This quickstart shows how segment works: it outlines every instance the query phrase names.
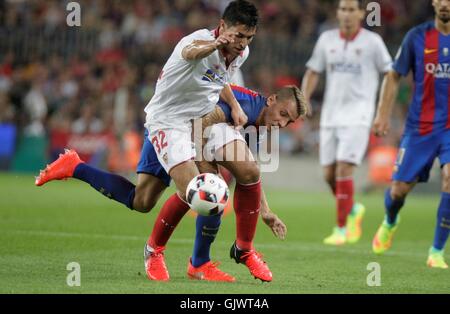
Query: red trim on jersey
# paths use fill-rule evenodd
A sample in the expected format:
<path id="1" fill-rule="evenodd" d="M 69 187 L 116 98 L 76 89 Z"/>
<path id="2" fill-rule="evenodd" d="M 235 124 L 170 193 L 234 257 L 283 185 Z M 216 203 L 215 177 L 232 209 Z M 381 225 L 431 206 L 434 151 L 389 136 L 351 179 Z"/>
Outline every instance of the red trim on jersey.
<path id="1" fill-rule="evenodd" d="M 237 91 L 241 92 L 245 94 L 250 95 L 254 97 L 260 96 L 258 95 L 260 94 L 256 92 L 251 90 L 244 87 L 238 86 L 239 85 L 230 84 L 231 89 Z"/>
<path id="2" fill-rule="evenodd" d="M 360 26 L 355 33 L 349 38 L 346 38 L 344 33 L 340 30 L 339 33 L 341 39 L 349 41 L 353 41 L 359 34 L 360 33 L 362 28 Z"/>
<path id="3" fill-rule="evenodd" d="M 435 110 L 435 78 L 434 73 L 428 73 L 426 70 L 427 64 L 431 63 L 437 65 L 439 61 L 439 33 L 437 29 L 434 28 L 426 32 L 425 36 L 424 59 L 424 87 L 421 106 L 421 110 L 419 122 L 419 131 L 420 135 L 425 135 L 431 133 L 433 129 Z M 433 52 L 426 53 L 426 49 Z"/>

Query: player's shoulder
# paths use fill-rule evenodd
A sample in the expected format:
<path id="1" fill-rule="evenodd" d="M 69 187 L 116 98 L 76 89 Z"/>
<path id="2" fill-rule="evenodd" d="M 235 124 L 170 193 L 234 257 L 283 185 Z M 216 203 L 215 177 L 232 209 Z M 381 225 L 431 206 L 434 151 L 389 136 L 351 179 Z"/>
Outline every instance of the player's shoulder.
<path id="1" fill-rule="evenodd" d="M 370 40 L 382 40 L 382 38 L 378 33 L 365 28 L 361 28 L 361 35 Z"/>
<path id="2" fill-rule="evenodd" d="M 381 35 L 376 32 L 370 30 L 365 28 L 363 28 L 361 29 L 361 33 L 362 39 L 363 37 L 365 41 L 371 44 L 377 45 L 384 44 L 384 41 Z"/>
<path id="3" fill-rule="evenodd" d="M 414 27 L 409 30 L 405 36 L 405 39 L 412 40 L 416 38 L 418 36 L 424 36 L 426 32 L 427 32 L 435 28 L 434 21 L 428 21 Z"/>
<path id="4" fill-rule="evenodd" d="M 187 39 L 200 40 L 212 40 L 214 39 L 214 35 L 213 31 L 206 29 L 200 29 L 196 31 L 195 31 L 192 33 L 185 36 L 184 39 L 189 38 Z"/>
<path id="5" fill-rule="evenodd" d="M 339 38 L 340 34 L 339 29 L 335 28 L 337 29 L 331 29 L 323 31 L 319 36 L 319 41 L 327 41 L 331 39 Z"/>

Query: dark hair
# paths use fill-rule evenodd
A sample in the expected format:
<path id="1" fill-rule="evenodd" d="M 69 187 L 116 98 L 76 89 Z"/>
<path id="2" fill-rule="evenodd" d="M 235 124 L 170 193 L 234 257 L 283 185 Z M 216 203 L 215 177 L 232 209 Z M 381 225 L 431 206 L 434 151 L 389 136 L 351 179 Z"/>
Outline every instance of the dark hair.
<path id="1" fill-rule="evenodd" d="M 354 0 L 358 2 L 358 5 L 360 10 L 364 10 L 366 9 L 368 0 Z M 342 0 L 337 1 L 339 2 Z"/>
<path id="2" fill-rule="evenodd" d="M 279 100 L 283 100 L 290 99 L 295 100 L 297 111 L 299 117 L 309 116 L 311 112 L 311 108 L 305 97 L 303 93 L 297 86 L 293 85 L 287 85 L 278 91 L 276 95 Z"/>
<path id="3" fill-rule="evenodd" d="M 245 0 L 236 0 L 229 3 L 224 12 L 222 18 L 228 25 L 233 26 L 240 24 L 247 26 L 249 28 L 253 28 L 257 26 L 258 22 L 258 11 L 256 7 L 251 3 Z"/>

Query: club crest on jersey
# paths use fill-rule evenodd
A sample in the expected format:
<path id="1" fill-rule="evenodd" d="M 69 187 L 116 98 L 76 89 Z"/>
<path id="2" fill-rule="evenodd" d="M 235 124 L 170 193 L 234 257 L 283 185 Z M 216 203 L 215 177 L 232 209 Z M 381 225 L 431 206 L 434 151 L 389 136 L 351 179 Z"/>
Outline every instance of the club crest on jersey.
<path id="1" fill-rule="evenodd" d="M 442 52 L 444 56 L 448 56 L 449 52 L 449 50 L 446 46 L 445 48 L 443 48 Z"/>
<path id="2" fill-rule="evenodd" d="M 224 78 L 215 72 L 210 69 L 208 69 L 205 73 L 202 78 L 202 80 L 210 82 L 216 82 L 222 84 L 226 83 L 225 82 Z"/>

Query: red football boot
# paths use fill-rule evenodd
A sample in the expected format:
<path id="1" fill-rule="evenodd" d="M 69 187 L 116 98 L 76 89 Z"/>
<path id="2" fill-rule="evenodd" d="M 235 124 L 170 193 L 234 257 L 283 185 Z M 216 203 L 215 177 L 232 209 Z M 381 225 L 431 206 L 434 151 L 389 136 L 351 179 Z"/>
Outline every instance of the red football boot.
<path id="1" fill-rule="evenodd" d="M 43 170 L 41 170 L 39 175 L 35 181 L 35 185 L 41 186 L 50 181 L 55 180 L 60 180 L 72 177 L 76 166 L 83 162 L 75 151 L 66 149 L 64 154 L 60 154 L 58 159 L 49 165 Z"/>
<path id="2" fill-rule="evenodd" d="M 220 262 L 213 262 L 209 261 L 198 267 L 193 266 L 190 258 L 188 265 L 187 275 L 191 279 L 211 281 L 226 282 L 235 282 L 235 278 L 232 276 L 222 271 L 218 267 Z"/>
<path id="3" fill-rule="evenodd" d="M 230 257 L 236 261 L 236 263 L 241 263 L 246 265 L 250 272 L 255 278 L 255 279 L 259 279 L 264 282 L 268 282 L 272 281 L 272 274 L 265 261 L 262 260 L 262 255 L 254 250 L 244 251 L 246 250 L 241 250 L 236 247 L 236 243 L 234 243 L 231 248 L 230 253 Z"/>
<path id="4" fill-rule="evenodd" d="M 147 276 L 150 280 L 163 281 L 169 281 L 169 274 L 167 268 L 165 264 L 164 255 L 163 250 L 164 252 L 165 247 L 160 247 L 153 249 L 146 244 L 144 248 L 144 263 L 146 271 Z"/>

